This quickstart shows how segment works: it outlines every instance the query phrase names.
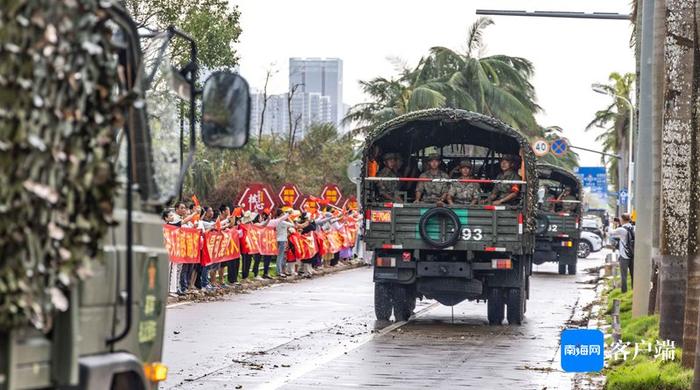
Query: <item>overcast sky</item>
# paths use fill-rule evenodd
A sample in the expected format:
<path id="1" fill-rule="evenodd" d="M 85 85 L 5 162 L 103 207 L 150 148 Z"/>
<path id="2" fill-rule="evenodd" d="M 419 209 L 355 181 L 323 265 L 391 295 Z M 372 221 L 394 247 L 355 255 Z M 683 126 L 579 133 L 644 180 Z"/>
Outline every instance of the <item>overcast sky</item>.
<path id="1" fill-rule="evenodd" d="M 242 34 L 237 49 L 241 59 L 241 72 L 255 89 L 261 89 L 265 78 L 265 70 L 272 65 L 277 72 L 268 88 L 271 93 L 283 93 L 288 87 L 288 57 L 338 57 L 344 61 L 344 102 L 352 105 L 366 100 L 358 86 L 358 81 L 380 76 L 391 77 L 396 71 L 389 58 L 399 58 L 412 66 L 433 46 L 446 46 L 456 50 L 464 50 L 467 29 L 477 17 L 475 10 L 479 8 L 492 9 L 544 10 L 630 13 L 630 0 L 433 0 L 429 2 L 420 0 L 231 0 L 241 11 Z M 536 73 L 533 81 L 543 113 L 538 116 L 538 121 L 545 126 L 561 125 L 572 144 L 600 150 L 594 139 L 598 132 L 584 132 L 584 127 L 593 117 L 595 111 L 606 106 L 610 98 L 591 91 L 591 83 L 606 82 L 610 72 L 634 72 L 634 52 L 629 46 L 631 27 L 627 21 L 612 20 L 564 19 L 494 16 L 495 24 L 486 30 L 484 55 L 499 54 L 525 57 L 534 63 Z M 600 156 L 581 151 L 581 166 L 599 165 Z"/>

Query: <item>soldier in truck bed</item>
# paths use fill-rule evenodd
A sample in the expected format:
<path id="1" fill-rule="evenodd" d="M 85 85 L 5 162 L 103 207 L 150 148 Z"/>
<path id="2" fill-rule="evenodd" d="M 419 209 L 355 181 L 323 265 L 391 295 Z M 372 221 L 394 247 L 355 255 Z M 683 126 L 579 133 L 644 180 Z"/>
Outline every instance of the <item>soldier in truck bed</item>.
<path id="1" fill-rule="evenodd" d="M 431 203 L 441 202 L 445 200 L 449 187 L 449 183 L 445 182 L 420 182 L 416 188 L 416 193 L 415 202 L 417 203 L 421 201 Z M 427 157 L 428 169 L 420 175 L 420 178 L 439 179 L 449 179 L 448 175 L 440 169 L 440 156 L 437 154 L 431 154 Z"/>
<path id="2" fill-rule="evenodd" d="M 398 192 L 399 188 L 399 181 L 379 181 L 377 184 L 380 200 L 400 201 Z M 377 175 L 377 177 L 382 177 L 395 178 L 399 177 L 397 173 L 398 165 L 399 155 L 395 153 L 386 153 L 383 157 L 384 166 Z"/>
<path id="3" fill-rule="evenodd" d="M 479 203 L 481 190 L 479 183 L 452 182 L 447 197 L 448 204 L 469 204 L 474 205 Z M 472 175 L 472 165 L 467 159 L 460 162 L 458 167 L 461 175 L 458 179 L 475 179 Z"/>
<path id="4" fill-rule="evenodd" d="M 496 183 L 488 199 L 492 205 L 512 204 L 516 203 L 520 194 L 520 187 L 518 184 L 504 183 Z M 500 162 L 501 173 L 498 174 L 495 180 L 514 181 L 518 181 L 522 180 L 521 178 L 515 170 L 516 163 L 518 159 L 513 155 L 504 155 Z"/>

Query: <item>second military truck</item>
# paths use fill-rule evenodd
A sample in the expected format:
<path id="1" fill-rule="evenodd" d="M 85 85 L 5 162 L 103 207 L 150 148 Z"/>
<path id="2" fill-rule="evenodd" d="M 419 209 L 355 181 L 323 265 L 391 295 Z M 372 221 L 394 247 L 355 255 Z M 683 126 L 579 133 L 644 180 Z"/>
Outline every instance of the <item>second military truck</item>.
<path id="1" fill-rule="evenodd" d="M 546 164 L 537 164 L 539 183 L 536 240 L 534 260 L 534 264 L 541 264 L 545 262 L 558 262 L 558 274 L 576 274 L 577 260 L 577 251 L 580 239 L 581 225 L 581 208 L 580 204 L 582 185 L 576 175 L 563 168 Z"/>

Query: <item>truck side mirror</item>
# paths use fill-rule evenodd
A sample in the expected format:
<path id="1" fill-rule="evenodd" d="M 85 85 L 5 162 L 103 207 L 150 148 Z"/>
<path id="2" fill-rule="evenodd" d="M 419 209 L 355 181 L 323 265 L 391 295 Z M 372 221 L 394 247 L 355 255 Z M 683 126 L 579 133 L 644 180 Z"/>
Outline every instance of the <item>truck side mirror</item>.
<path id="1" fill-rule="evenodd" d="M 202 138 L 206 146 L 231 149 L 243 147 L 248 140 L 251 100 L 247 81 L 237 73 L 223 72 L 214 72 L 205 83 L 202 98 L 202 115 L 201 124 Z"/>

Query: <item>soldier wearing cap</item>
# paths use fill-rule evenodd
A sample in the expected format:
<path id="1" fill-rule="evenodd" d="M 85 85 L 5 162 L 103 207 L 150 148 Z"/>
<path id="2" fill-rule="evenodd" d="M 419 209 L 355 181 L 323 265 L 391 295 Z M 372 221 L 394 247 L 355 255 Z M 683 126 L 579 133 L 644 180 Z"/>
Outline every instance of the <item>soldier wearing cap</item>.
<path id="1" fill-rule="evenodd" d="M 450 204 L 476 204 L 479 202 L 481 191 L 480 185 L 478 183 L 464 182 L 452 182 L 447 197 L 447 202 Z M 459 171 L 461 175 L 459 179 L 469 180 L 474 178 L 472 175 L 472 164 L 467 160 L 462 160 L 459 165 Z"/>
<path id="2" fill-rule="evenodd" d="M 518 184 L 510 183 L 496 183 L 488 199 L 492 202 L 493 205 L 510 204 L 516 202 L 520 192 L 520 187 Z M 502 172 L 498 174 L 495 180 L 510 181 L 518 181 L 522 180 L 521 178 L 515 170 L 515 166 L 517 161 L 517 157 L 513 155 L 504 155 L 500 162 L 500 167 Z"/>
<path id="3" fill-rule="evenodd" d="M 449 189 L 449 183 L 445 182 L 419 182 L 416 191 L 415 203 L 422 201 L 432 203 L 442 202 L 445 198 Z M 420 178 L 439 179 L 449 179 L 448 175 L 440 169 L 440 156 L 437 154 L 431 154 L 427 157 L 428 169 L 420 175 Z"/>
<path id="4" fill-rule="evenodd" d="M 399 155 L 395 153 L 387 153 L 383 156 L 384 166 L 377 175 L 377 177 L 394 178 L 399 178 L 398 173 L 397 175 Z M 379 181 L 377 185 L 378 191 L 381 199 L 386 200 L 395 201 L 400 200 L 398 193 L 399 183 L 398 181 Z"/>

